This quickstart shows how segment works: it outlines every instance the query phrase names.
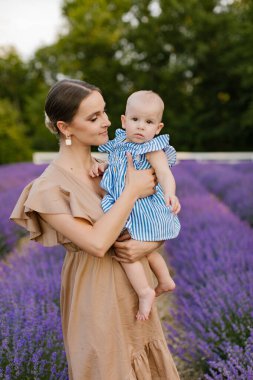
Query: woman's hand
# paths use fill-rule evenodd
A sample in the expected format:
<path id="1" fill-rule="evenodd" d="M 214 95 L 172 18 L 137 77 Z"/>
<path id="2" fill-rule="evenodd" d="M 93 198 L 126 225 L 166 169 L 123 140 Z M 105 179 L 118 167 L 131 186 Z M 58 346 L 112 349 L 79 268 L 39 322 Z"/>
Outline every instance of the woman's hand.
<path id="1" fill-rule="evenodd" d="M 126 189 L 131 189 L 137 198 L 143 198 L 151 195 L 155 193 L 155 187 L 157 184 L 157 179 L 153 168 L 142 170 L 137 170 L 134 168 L 133 161 L 131 154 L 127 153 L 128 166 L 126 174 Z"/>
<path id="2" fill-rule="evenodd" d="M 132 263 L 139 260 L 148 254 L 159 248 L 163 243 L 163 241 L 159 242 L 144 242 L 131 239 L 128 234 L 124 234 L 114 243 L 113 247 L 115 251 L 115 256 L 113 256 L 117 261 L 125 263 Z"/>

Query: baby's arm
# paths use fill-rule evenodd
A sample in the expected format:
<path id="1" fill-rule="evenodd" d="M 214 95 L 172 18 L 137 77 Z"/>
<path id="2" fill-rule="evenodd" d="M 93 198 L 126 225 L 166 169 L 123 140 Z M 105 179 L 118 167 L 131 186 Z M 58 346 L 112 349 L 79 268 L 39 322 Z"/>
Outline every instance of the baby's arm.
<path id="1" fill-rule="evenodd" d="M 157 151 L 146 153 L 146 157 L 155 171 L 158 180 L 163 190 L 165 202 L 167 206 L 172 205 L 172 210 L 176 215 L 180 211 L 181 207 L 177 197 L 176 196 L 176 183 L 173 175 L 170 169 L 166 155 L 164 151 L 160 150 L 161 151 Z"/>
<path id="2" fill-rule="evenodd" d="M 89 172 L 89 175 L 94 178 L 95 177 L 99 177 L 97 176 L 103 175 L 104 171 L 106 170 L 108 166 L 108 162 L 106 161 L 100 160 L 93 158 L 93 162 L 91 168 Z"/>

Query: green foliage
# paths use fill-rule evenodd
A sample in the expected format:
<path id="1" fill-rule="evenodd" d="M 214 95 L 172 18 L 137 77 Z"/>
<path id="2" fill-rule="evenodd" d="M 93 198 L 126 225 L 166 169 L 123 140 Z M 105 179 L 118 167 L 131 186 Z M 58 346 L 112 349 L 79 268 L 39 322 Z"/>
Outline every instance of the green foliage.
<path id="1" fill-rule="evenodd" d="M 0 100 L 0 164 L 20 161 L 31 160 L 31 154 L 30 143 L 29 139 L 25 135 L 25 128 L 21 121 L 20 115 L 13 105 L 7 100 Z"/>
<path id="2" fill-rule="evenodd" d="M 22 126 L 22 136 L 19 137 L 23 141 L 26 136 L 26 145 L 33 150 L 57 150 L 57 141 L 55 136 L 51 135 L 44 126 L 44 104 L 46 95 L 48 91 L 48 85 L 45 81 L 45 72 L 38 63 L 33 61 L 24 64 L 13 48 L 0 50 L 0 99 L 4 99 L 10 102 L 14 111 L 14 115 L 18 115 L 18 126 Z M 31 157 L 31 150 L 27 157 L 26 149 L 21 149 L 16 160 L 21 161 Z M 6 150 L 8 150 L 7 144 L 12 141 L 9 138 L 5 143 Z M 5 128 L 1 121 L 1 129 Z M 9 151 L 12 151 L 11 146 Z M 4 105 L 10 103 L 3 103 Z M 6 116 L 8 111 L 7 107 Z"/>
<path id="3" fill-rule="evenodd" d="M 107 106 L 113 125 L 119 127 L 120 115 L 123 112 L 126 98 L 126 92 L 122 91 L 120 83 L 118 79 L 121 71 L 121 63 L 117 57 L 116 53 L 121 39 L 125 32 L 125 25 L 122 18 L 129 8 L 131 1 L 117 1 L 109 2 L 104 0 L 96 1 L 75 1 L 64 1 L 63 13 L 66 18 L 67 22 L 66 32 L 60 37 L 55 45 L 41 49 L 36 54 L 35 61 L 40 64 L 46 74 L 45 79 L 51 83 L 65 76 L 84 80 L 95 84 L 100 87 L 105 95 Z"/>
<path id="4" fill-rule="evenodd" d="M 160 13 L 155 15 L 147 11 L 150 1 L 137 2 L 133 5 L 129 19 L 128 45 L 125 49 L 125 61 L 131 56 L 127 66 L 128 77 L 136 88 L 149 87 L 159 92 L 166 102 L 165 119 L 166 129 L 172 136 L 178 150 L 242 150 L 251 149 L 250 144 L 253 136 L 252 105 L 252 79 L 253 62 L 252 43 L 253 28 L 252 23 L 252 2 L 246 1 L 236 1 L 229 6 L 221 6 L 218 1 L 210 0 L 201 1 L 191 0 L 184 1 L 162 0 L 157 4 Z"/>
<path id="5" fill-rule="evenodd" d="M 0 84 L 1 82 L 0 91 L 0 98 L 5 98 L 11 101 L 20 112 L 24 101 L 21 95 L 26 93 L 26 82 L 25 80 L 27 71 L 25 65 L 21 59 L 13 48 L 0 48 Z"/>
<path id="6" fill-rule="evenodd" d="M 171 135 L 172 142 L 178 150 L 207 151 L 252 150 L 251 142 L 253 138 L 253 97 L 252 93 L 253 77 L 253 23 L 253 3 L 249 0 L 235 0 L 231 5 L 217 0 L 142 0 L 85 1 L 79 0 L 64 0 L 62 10 L 65 20 L 65 26 L 56 43 L 38 50 L 30 62 L 24 64 L 13 50 L 0 55 L 0 97 L 9 99 L 22 115 L 22 119 L 27 128 L 27 132 L 32 142 L 32 148 L 38 150 L 57 150 L 57 141 L 44 127 L 43 113 L 44 101 L 48 89 L 55 81 L 65 77 L 82 79 L 95 84 L 101 88 L 106 99 L 108 111 L 113 127 L 110 132 L 112 138 L 114 129 L 120 126 L 120 116 L 124 111 L 127 96 L 133 91 L 140 89 L 152 89 L 161 95 L 166 105 L 164 114 L 165 132 Z"/>
<path id="7" fill-rule="evenodd" d="M 37 84 L 36 95 L 32 94 L 27 94 L 25 100 L 25 105 L 24 110 L 26 117 L 26 123 L 28 127 L 28 134 L 32 142 L 32 146 L 33 150 L 38 151 L 58 151 L 58 141 L 55 135 L 51 134 L 45 126 L 44 105 L 46 96 L 48 91 L 48 86 L 42 82 Z"/>

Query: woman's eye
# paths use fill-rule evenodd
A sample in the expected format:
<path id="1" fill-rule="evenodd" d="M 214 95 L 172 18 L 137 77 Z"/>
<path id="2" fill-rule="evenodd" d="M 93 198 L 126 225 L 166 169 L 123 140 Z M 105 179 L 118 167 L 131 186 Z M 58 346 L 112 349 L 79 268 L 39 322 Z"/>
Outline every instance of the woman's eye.
<path id="1" fill-rule="evenodd" d="M 97 120 L 97 116 L 96 116 L 92 118 L 91 121 L 91 122 L 95 122 Z"/>

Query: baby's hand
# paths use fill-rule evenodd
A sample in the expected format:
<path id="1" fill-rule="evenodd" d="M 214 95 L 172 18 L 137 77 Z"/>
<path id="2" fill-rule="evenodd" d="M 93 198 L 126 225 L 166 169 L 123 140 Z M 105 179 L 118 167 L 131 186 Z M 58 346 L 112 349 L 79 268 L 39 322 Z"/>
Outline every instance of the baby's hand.
<path id="1" fill-rule="evenodd" d="M 171 195 L 168 197 L 166 197 L 166 206 L 171 206 L 171 210 L 174 214 L 178 214 L 181 209 L 181 206 L 179 201 L 176 195 Z"/>
<path id="2" fill-rule="evenodd" d="M 97 177 L 103 175 L 104 172 L 108 166 L 108 163 L 104 162 L 99 162 L 95 160 L 94 160 L 90 170 L 89 173 L 89 174 L 92 178 Z"/>

